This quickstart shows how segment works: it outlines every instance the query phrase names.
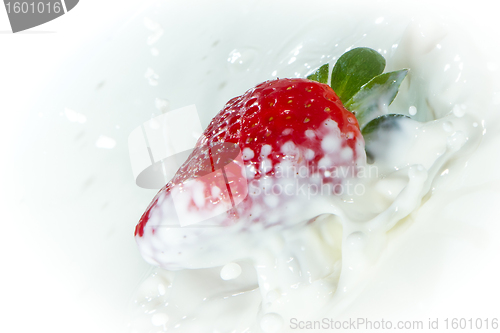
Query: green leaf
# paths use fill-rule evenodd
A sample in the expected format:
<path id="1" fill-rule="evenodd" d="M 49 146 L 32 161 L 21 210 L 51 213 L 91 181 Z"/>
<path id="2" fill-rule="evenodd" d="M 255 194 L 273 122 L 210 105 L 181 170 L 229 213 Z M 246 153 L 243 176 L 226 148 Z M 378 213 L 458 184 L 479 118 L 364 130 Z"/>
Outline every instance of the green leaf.
<path id="1" fill-rule="evenodd" d="M 373 119 L 377 117 L 388 113 L 388 107 L 392 102 L 396 96 L 401 83 L 408 73 L 407 69 L 381 74 L 375 77 L 363 86 L 361 88 L 355 95 L 344 104 L 346 108 L 355 114 L 361 128 Z"/>
<path id="2" fill-rule="evenodd" d="M 366 83 L 374 77 L 382 73 L 385 67 L 386 62 L 383 56 L 374 50 L 369 48 L 360 47 L 351 50 L 343 54 L 336 62 L 332 72 L 331 83 L 331 87 L 339 97 L 344 104 L 347 101 Z"/>
<path id="3" fill-rule="evenodd" d="M 324 64 L 319 68 L 312 74 L 308 76 L 307 75 L 307 79 L 315 81 L 322 83 L 327 84 L 329 72 L 329 64 Z"/>
<path id="4" fill-rule="evenodd" d="M 370 141 L 370 136 L 374 134 L 377 130 L 381 129 L 386 130 L 398 127 L 397 120 L 405 118 L 410 119 L 410 117 L 405 115 L 399 114 L 387 114 L 378 117 L 370 121 L 361 131 L 365 141 Z"/>

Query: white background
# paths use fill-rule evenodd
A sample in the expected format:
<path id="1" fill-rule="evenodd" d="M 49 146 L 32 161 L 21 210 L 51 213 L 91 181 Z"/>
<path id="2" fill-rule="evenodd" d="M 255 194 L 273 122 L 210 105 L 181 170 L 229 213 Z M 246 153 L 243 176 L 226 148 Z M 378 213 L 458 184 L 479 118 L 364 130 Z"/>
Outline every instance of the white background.
<path id="1" fill-rule="evenodd" d="M 90 1 L 84 0 L 62 17 L 24 32 L 12 34 L 6 13 L 2 4 L 0 11 L 0 147 L 1 154 L 0 202 L 0 218 L 2 229 L 2 239 L 0 243 L 2 268 L 0 280 L 0 332 L 123 332 L 121 316 L 131 294 L 124 295 L 116 302 L 110 301 L 106 291 L 93 289 L 100 281 L 91 281 L 94 271 L 99 268 L 109 276 L 109 270 L 105 261 L 97 263 L 89 262 L 99 257 L 93 248 L 103 249 L 92 236 L 90 229 L 88 240 L 79 245 L 82 250 L 81 259 L 71 257 L 72 252 L 59 239 L 66 237 L 69 243 L 74 242 L 77 232 L 61 230 L 62 235 L 54 235 L 57 231 L 54 225 L 45 224 L 46 219 L 38 218 L 36 210 L 31 210 L 22 203 L 23 197 L 30 188 L 46 187 L 47 196 L 51 196 L 51 185 L 40 179 L 29 185 L 23 180 L 27 168 L 36 171 L 42 161 L 33 160 L 33 164 L 25 169 L 21 164 L 26 164 L 25 147 L 33 145 L 43 137 L 45 131 L 37 131 L 36 124 L 50 131 L 51 120 L 44 110 L 40 110 L 40 100 L 49 99 L 45 106 L 62 99 L 50 85 L 64 87 L 64 82 L 71 80 L 60 69 L 71 67 L 66 74 L 79 74 L 74 59 L 79 57 L 82 51 L 89 60 L 104 48 L 107 41 L 145 8 L 151 1 Z M 52 200 L 48 197 L 39 197 L 40 204 L 49 206 L 56 214 L 57 206 L 66 204 L 55 195 Z M 122 273 L 130 276 L 123 276 L 133 290 L 138 279 L 124 269 Z M 133 226 L 127 225 L 124 229 L 133 243 Z M 72 225 L 77 216 L 67 215 L 68 225 Z M 106 286 L 112 294 L 113 281 L 108 281 Z M 62 141 L 69 139 L 62 131 L 59 135 Z M 112 278 L 95 276 L 95 280 L 110 280 Z M 121 285 L 115 273 L 113 285 Z M 65 163 L 63 159 L 47 163 L 59 164 Z M 63 112 L 64 108 L 59 107 L 53 114 Z M 30 134 L 26 132 L 27 127 L 35 129 Z M 48 90 L 51 95 L 43 96 Z M 130 171 L 126 164 L 125 171 Z"/>

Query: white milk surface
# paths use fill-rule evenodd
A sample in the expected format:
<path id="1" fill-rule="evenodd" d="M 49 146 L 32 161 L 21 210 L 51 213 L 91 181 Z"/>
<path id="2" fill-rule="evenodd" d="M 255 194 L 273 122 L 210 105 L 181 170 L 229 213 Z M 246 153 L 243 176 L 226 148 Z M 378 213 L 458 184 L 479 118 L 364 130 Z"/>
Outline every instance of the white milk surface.
<path id="1" fill-rule="evenodd" d="M 77 28 L 60 33 L 18 36 L 33 45 L 10 39 L 5 43 L 25 50 L 19 57 L 9 53 L 5 58 L 16 66 L 4 65 L 11 83 L 1 82 L 8 92 L 2 106 L 2 148 L 6 153 L 2 183 L 3 262 L 6 266 L 2 283 L 2 308 L 6 321 L 0 324 L 11 332 L 49 331 L 54 332 L 293 332 L 309 327 L 348 332 L 354 327 L 344 323 L 357 322 L 358 331 L 368 331 L 370 321 L 376 330 L 394 331 L 401 325 L 410 331 L 444 331 L 454 318 L 470 332 L 484 331 L 500 318 L 498 257 L 500 251 L 497 203 L 500 199 L 497 165 L 500 161 L 498 51 L 494 43 L 499 27 L 488 4 L 480 2 L 466 6 L 432 3 L 433 10 L 422 10 L 422 3 L 313 1 L 307 4 L 281 1 L 235 2 L 162 1 L 140 6 L 127 2 L 112 20 L 96 13 L 96 24 L 103 32 L 79 33 Z M 375 48 L 387 59 L 386 71 L 407 68 L 411 70 L 390 110 L 411 115 L 415 120 L 402 123 L 402 130 L 387 136 L 384 144 L 377 147 L 376 174 L 362 180 L 366 193 L 303 207 L 324 214 L 310 225 L 299 225 L 281 233 L 266 231 L 258 235 L 266 245 L 242 261 L 208 269 L 170 272 L 150 266 L 140 256 L 133 237 L 133 229 L 156 191 L 138 188 L 133 180 L 127 148 L 128 133 L 167 107 L 174 109 L 195 103 L 205 127 L 226 101 L 262 81 L 278 77 L 303 77 L 327 61 L 332 63 L 349 48 L 360 46 Z M 51 60 L 46 70 L 32 65 L 34 53 Z M 67 42 L 71 51 L 52 54 L 46 49 Z M 81 4 L 82 12 L 89 15 L 100 6 Z"/>

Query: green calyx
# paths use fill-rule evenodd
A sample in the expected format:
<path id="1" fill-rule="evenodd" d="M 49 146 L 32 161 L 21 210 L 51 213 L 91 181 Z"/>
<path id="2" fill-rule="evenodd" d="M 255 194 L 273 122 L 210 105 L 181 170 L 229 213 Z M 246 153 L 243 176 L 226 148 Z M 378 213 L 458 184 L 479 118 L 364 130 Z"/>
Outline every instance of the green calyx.
<path id="1" fill-rule="evenodd" d="M 335 92 L 339 97 L 345 108 L 354 113 L 357 119 L 362 133 L 367 126 L 373 131 L 373 127 L 385 123 L 380 121 L 373 121 L 378 118 L 390 115 L 388 108 L 396 96 L 402 82 L 408 73 L 408 69 L 399 70 L 391 72 L 383 73 L 386 63 L 384 57 L 374 50 L 369 48 L 359 47 L 351 50 L 345 53 L 338 59 L 333 68 L 331 74 L 330 85 Z M 327 84 L 329 75 L 329 65 L 325 64 L 318 69 L 312 74 L 307 77 L 308 79 Z"/>

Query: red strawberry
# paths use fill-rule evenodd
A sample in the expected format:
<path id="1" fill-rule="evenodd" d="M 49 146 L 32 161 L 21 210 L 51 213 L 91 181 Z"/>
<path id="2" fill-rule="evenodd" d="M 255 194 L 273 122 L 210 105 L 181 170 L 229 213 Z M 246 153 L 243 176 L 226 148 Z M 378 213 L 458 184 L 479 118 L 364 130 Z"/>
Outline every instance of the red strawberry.
<path id="1" fill-rule="evenodd" d="M 274 227 L 287 227 L 313 218 L 323 212 L 315 212 L 312 208 L 319 198 L 327 198 L 336 193 L 347 177 L 339 176 L 341 169 L 350 176 L 355 176 L 357 167 L 365 164 L 364 142 L 356 119 L 353 114 L 344 108 L 339 98 L 328 85 L 306 79 L 297 78 L 267 81 L 228 102 L 223 109 L 212 121 L 199 140 L 195 149 L 170 182 L 157 194 L 140 220 L 135 231 L 136 240 L 143 256 L 150 262 L 169 269 L 209 267 L 247 256 L 248 247 L 254 247 L 260 240 L 250 236 L 253 231 Z M 312 194 L 315 198 L 309 201 Z"/>

